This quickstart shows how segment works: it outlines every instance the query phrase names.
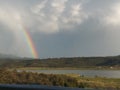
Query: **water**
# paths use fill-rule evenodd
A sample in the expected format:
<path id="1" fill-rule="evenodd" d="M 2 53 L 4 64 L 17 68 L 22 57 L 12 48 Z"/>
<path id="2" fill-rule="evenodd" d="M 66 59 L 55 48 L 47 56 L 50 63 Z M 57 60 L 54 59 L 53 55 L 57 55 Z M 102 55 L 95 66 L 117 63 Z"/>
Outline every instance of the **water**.
<path id="1" fill-rule="evenodd" d="M 97 76 L 101 77 L 114 78 L 120 78 L 120 70 L 28 70 L 26 71 L 33 72 L 43 73 L 50 74 L 78 74 L 83 75 L 87 77 L 93 77 Z"/>

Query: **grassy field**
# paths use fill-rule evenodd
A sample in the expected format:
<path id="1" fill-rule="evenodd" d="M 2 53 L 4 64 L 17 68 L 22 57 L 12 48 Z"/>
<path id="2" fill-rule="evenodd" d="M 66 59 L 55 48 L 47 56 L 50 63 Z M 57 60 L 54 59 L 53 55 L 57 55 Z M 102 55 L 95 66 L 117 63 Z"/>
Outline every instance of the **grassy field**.
<path id="1" fill-rule="evenodd" d="M 104 89 L 115 90 L 113 89 L 117 90 L 120 90 L 120 78 L 110 78 L 96 77 L 91 77 L 93 78 L 89 77 L 80 76 L 76 74 L 67 74 L 67 76 L 73 77 L 77 79 L 77 80 L 81 87 L 82 85 L 84 89 L 85 88 L 99 88 Z"/>
<path id="2" fill-rule="evenodd" d="M 84 77 L 79 77 L 77 78 L 79 83 L 87 85 L 85 86 L 91 88 L 91 87 L 98 88 L 113 88 L 118 89 L 119 88 L 120 90 L 120 79 L 106 78 L 94 77 L 96 78 L 90 78 L 86 77 L 88 78 Z"/>

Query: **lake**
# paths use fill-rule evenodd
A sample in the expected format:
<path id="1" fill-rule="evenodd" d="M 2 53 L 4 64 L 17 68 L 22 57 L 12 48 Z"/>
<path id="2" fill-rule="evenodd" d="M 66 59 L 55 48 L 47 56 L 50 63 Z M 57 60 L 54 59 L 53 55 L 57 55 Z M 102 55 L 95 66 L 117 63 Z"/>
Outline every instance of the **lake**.
<path id="1" fill-rule="evenodd" d="M 82 76 L 83 75 L 87 77 L 93 77 L 97 76 L 101 77 L 114 78 L 120 78 L 120 70 L 27 70 L 25 71 L 31 72 L 35 72 L 49 74 L 80 74 Z"/>

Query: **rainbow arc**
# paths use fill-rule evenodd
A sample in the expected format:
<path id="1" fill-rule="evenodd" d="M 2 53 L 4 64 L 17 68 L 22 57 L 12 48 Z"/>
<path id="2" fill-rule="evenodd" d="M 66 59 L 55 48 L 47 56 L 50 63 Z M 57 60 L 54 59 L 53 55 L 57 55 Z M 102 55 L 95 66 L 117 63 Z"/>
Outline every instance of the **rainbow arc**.
<path id="1" fill-rule="evenodd" d="M 32 55 L 32 57 L 37 58 L 39 58 L 37 51 L 31 36 L 28 29 L 27 28 L 24 24 L 21 19 L 21 17 L 19 17 L 18 20 L 19 21 L 18 26 L 21 27 L 22 32 L 25 37 L 27 43 L 30 51 Z"/>
<path id="2" fill-rule="evenodd" d="M 34 43 L 30 34 L 27 30 L 25 26 L 23 28 L 23 32 L 26 39 L 26 43 L 27 42 L 32 55 L 34 58 L 38 58 L 39 57 L 36 49 Z"/>

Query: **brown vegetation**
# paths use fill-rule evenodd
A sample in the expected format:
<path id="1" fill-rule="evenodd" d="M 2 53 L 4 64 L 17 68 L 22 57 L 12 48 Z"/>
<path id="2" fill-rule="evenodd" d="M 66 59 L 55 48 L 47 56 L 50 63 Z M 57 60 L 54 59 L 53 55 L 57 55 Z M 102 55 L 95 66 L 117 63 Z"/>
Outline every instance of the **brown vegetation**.
<path id="1" fill-rule="evenodd" d="M 17 72 L 16 70 L 12 71 L 0 69 L 0 83 L 3 84 L 30 84 L 45 85 L 59 86 L 72 87 L 77 87 L 78 85 L 77 80 L 74 78 L 64 75 L 59 75 L 47 74 L 43 74 L 28 72 L 22 71 L 24 72 Z"/>
<path id="2" fill-rule="evenodd" d="M 47 74 L 38 73 L 28 72 L 24 72 L 26 71 L 19 72 L 15 70 L 11 71 L 6 69 L 0 69 L 0 84 L 29 84 L 40 85 L 57 86 L 71 87 L 88 88 L 107 88 L 119 90 L 120 88 L 120 79 L 112 79 L 96 77 L 94 78 L 90 78 L 82 76 L 72 74 L 70 75 L 63 75 Z"/>

